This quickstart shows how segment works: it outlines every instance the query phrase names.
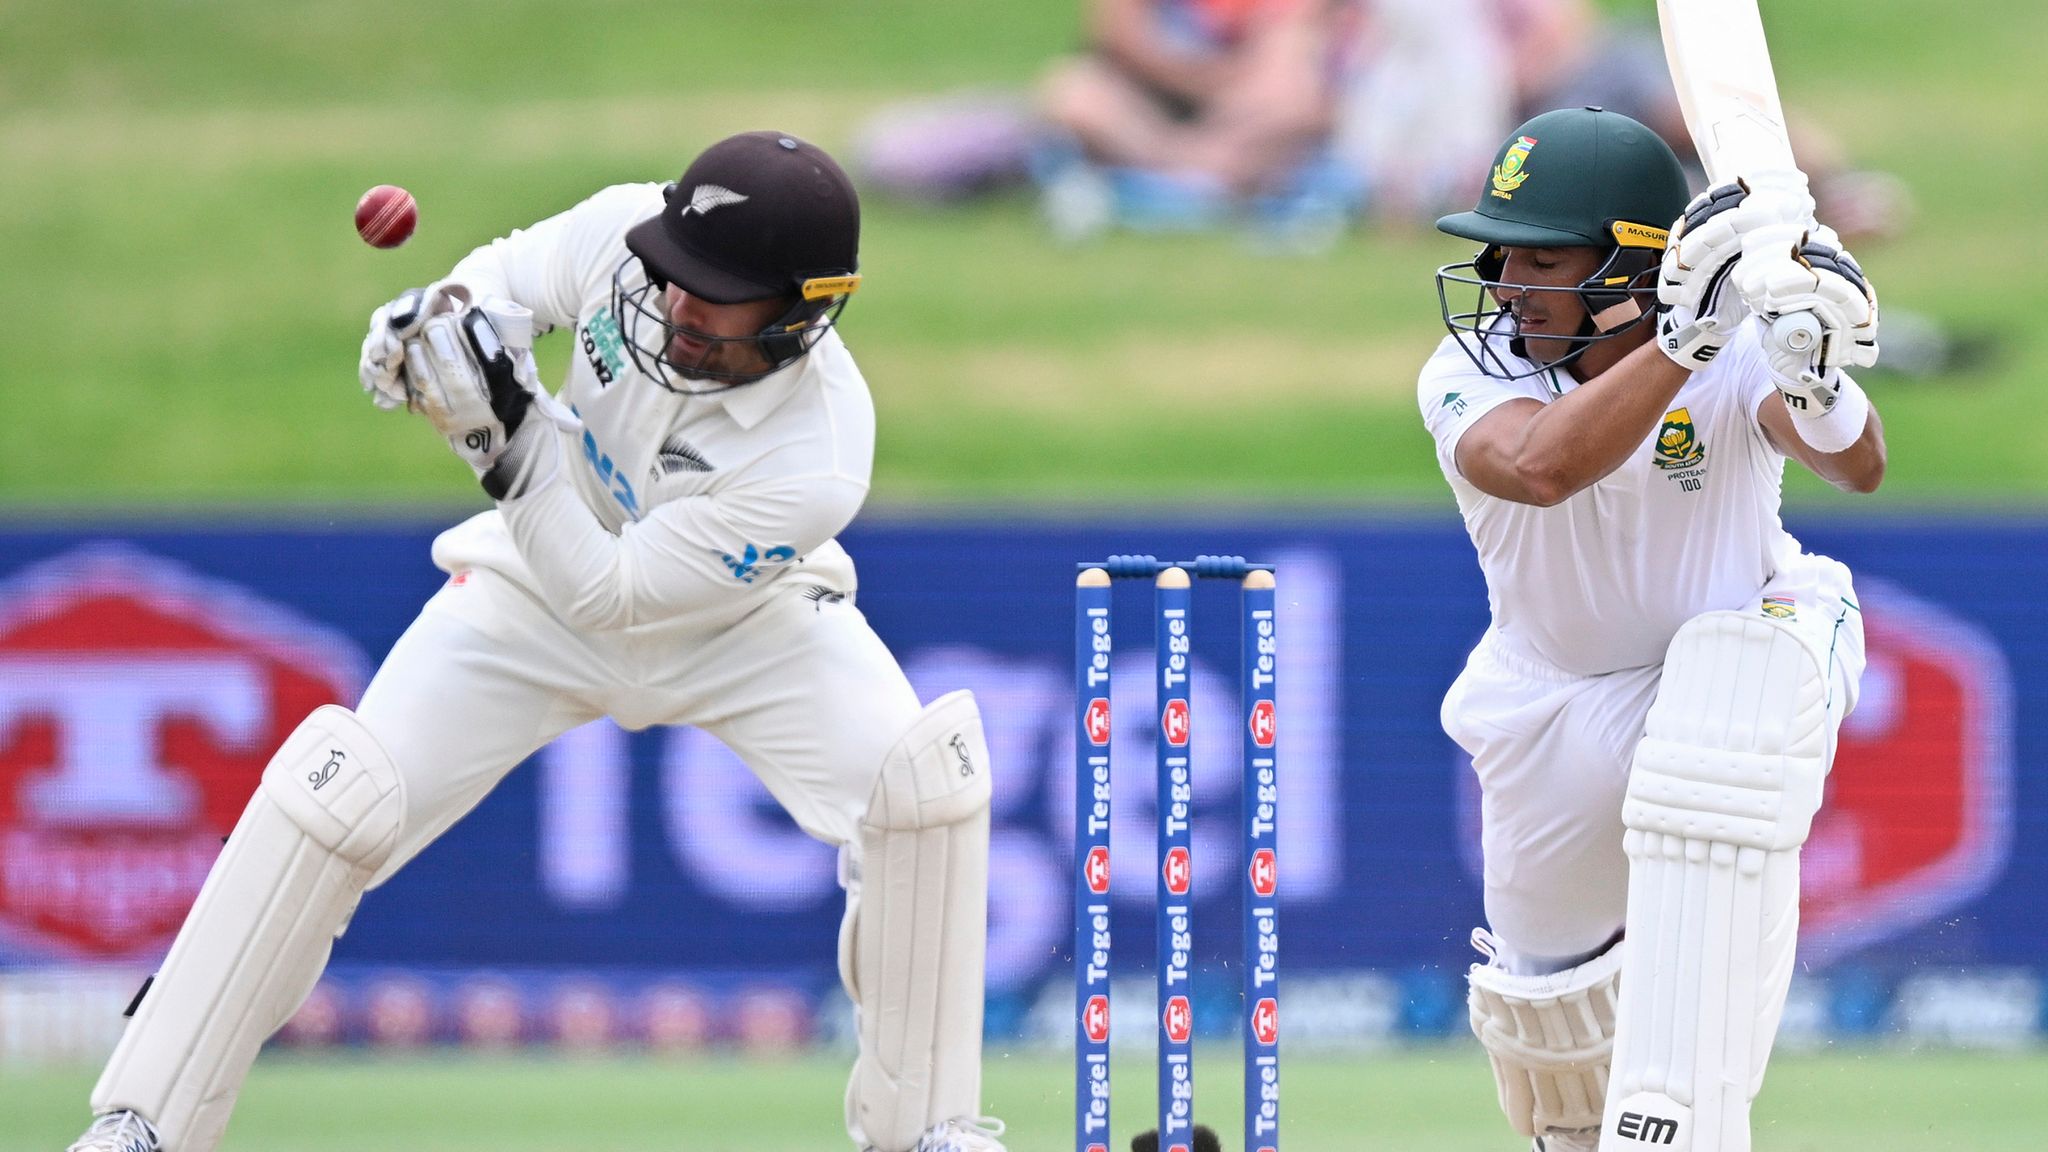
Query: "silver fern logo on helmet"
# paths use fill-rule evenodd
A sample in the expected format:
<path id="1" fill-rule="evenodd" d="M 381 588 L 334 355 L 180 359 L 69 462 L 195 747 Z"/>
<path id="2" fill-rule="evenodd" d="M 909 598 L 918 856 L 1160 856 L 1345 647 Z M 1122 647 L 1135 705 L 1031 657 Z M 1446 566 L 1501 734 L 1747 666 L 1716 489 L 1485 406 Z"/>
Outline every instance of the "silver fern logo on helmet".
<path id="1" fill-rule="evenodd" d="M 682 209 L 679 215 L 686 217 L 693 211 L 702 216 L 717 208 L 747 201 L 749 197 L 716 184 L 701 184 L 692 190 L 690 203 Z"/>

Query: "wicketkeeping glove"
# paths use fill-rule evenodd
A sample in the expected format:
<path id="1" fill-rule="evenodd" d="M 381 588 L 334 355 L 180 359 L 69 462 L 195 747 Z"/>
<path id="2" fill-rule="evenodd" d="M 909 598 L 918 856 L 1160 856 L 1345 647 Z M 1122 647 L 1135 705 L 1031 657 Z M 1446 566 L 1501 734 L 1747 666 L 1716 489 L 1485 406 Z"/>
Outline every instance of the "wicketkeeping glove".
<path id="1" fill-rule="evenodd" d="M 462 284 L 444 281 L 426 287 L 409 289 L 373 312 L 362 347 L 359 369 L 359 382 L 380 409 L 392 410 L 408 406 L 408 391 L 403 376 L 406 341 L 417 336 L 427 319 L 441 312 L 458 312 L 470 306 L 471 294 Z"/>
<path id="2" fill-rule="evenodd" d="M 552 429 L 580 427 L 580 421 L 542 388 L 532 356 L 532 312 L 511 301 L 491 298 L 471 310 L 431 315 L 404 346 L 409 406 L 425 415 L 460 457 L 465 459 L 493 499 L 514 498 L 551 468 L 556 449 Z M 537 407 L 542 419 L 530 418 Z"/>

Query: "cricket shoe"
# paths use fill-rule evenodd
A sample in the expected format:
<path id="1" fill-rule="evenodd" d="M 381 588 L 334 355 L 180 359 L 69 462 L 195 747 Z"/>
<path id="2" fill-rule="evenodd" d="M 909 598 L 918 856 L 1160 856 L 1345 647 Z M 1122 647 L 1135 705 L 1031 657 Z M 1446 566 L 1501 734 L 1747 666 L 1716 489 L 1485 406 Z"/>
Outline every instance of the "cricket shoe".
<path id="1" fill-rule="evenodd" d="M 1001 1121 L 985 1117 L 972 1117 L 945 1121 L 933 1126 L 920 1136 L 911 1152 L 1007 1152 L 999 1138 L 1004 1132 L 1005 1126 Z"/>
<path id="2" fill-rule="evenodd" d="M 65 1152 L 161 1152 L 158 1134 L 150 1123 L 132 1111 L 119 1110 L 99 1115 L 84 1134 L 68 1148 Z"/>
<path id="3" fill-rule="evenodd" d="M 1551 1132 L 1534 1139 L 1532 1152 L 1597 1152 L 1599 1143 L 1599 1129 L 1585 1129 L 1572 1132 Z"/>

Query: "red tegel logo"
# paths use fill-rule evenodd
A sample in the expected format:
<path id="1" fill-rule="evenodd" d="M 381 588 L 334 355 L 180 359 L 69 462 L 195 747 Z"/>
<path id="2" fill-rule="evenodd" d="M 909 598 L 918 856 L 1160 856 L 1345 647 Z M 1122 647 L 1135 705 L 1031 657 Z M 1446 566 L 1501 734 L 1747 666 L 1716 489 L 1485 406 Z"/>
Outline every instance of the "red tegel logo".
<path id="1" fill-rule="evenodd" d="M 1185 1043 L 1190 1039 L 1192 1030 L 1192 1015 L 1189 999 L 1184 996 L 1172 996 L 1168 1001 L 1163 1011 L 1162 1022 L 1163 1028 L 1168 1040 L 1176 1044 Z"/>
<path id="2" fill-rule="evenodd" d="M 1178 896 L 1186 895 L 1189 890 L 1191 879 L 1191 862 L 1188 848 L 1175 846 L 1168 850 L 1162 864 L 1162 878 L 1169 893 Z"/>
<path id="3" fill-rule="evenodd" d="M 1186 747 L 1190 732 L 1190 715 L 1186 699 L 1174 698 L 1169 700 L 1163 710 L 1160 723 L 1163 736 L 1168 744 L 1175 747 Z"/>
<path id="4" fill-rule="evenodd" d="M 1272 897 L 1277 889 L 1277 864 L 1275 852 L 1269 848 L 1261 848 L 1254 852 L 1248 869 L 1251 886 L 1255 894 L 1261 897 Z"/>
<path id="5" fill-rule="evenodd" d="M 1082 1019 L 1083 1031 L 1091 1043 L 1101 1044 L 1108 1040 L 1110 1028 L 1110 1012 L 1108 998 L 1100 993 L 1090 997 L 1083 1010 Z"/>
<path id="6" fill-rule="evenodd" d="M 1108 847 L 1097 845 L 1090 848 L 1084 864 L 1084 875 L 1088 889 L 1095 894 L 1107 893 L 1110 882 L 1110 857 Z"/>
<path id="7" fill-rule="evenodd" d="M 1250 1019 L 1252 1031 L 1259 1044 L 1269 1047 L 1277 1043 L 1278 1033 L 1277 1001 L 1269 997 L 1258 1000 L 1253 1009 Z"/>
<path id="8" fill-rule="evenodd" d="M 203 579 L 176 565 L 130 550 L 101 546 L 44 562 L 0 585 L 0 937 L 25 945 L 30 955 L 104 961 L 158 955 L 182 921 L 274 749 L 307 713 L 323 703 L 355 701 L 365 662 L 349 640 L 232 585 Z"/>
<path id="9" fill-rule="evenodd" d="M 1860 580 L 1868 657 L 1856 707 L 1843 724 L 1824 802 L 1802 854 L 1801 955 L 1819 961 L 1937 920 L 1996 881 L 2010 856 L 2013 833 L 2012 685 L 2005 659 L 1988 634 L 1944 608 L 1879 580 Z"/>
<path id="10" fill-rule="evenodd" d="M 1084 715 L 1084 724 L 1087 737 L 1091 744 L 1098 746 L 1105 746 L 1110 742 L 1111 732 L 1111 709 L 1109 700 L 1102 697 L 1096 697 L 1089 702 Z"/>
<path id="11" fill-rule="evenodd" d="M 1276 713 L 1273 701 L 1262 699 L 1256 702 L 1249 715 L 1248 722 L 1249 733 L 1254 743 L 1259 747 L 1270 748 L 1274 745 L 1276 734 Z"/>

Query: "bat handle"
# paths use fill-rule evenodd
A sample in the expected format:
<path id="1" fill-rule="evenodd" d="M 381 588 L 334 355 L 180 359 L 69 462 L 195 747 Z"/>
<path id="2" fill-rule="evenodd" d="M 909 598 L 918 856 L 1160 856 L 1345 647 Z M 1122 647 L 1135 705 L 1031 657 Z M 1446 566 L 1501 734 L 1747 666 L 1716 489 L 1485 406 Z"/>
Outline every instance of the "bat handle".
<path id="1" fill-rule="evenodd" d="M 1803 311 L 1781 315 L 1771 322 L 1766 337 L 1775 348 L 1795 355 L 1810 355 L 1817 351 L 1822 340 L 1823 330 L 1819 320 L 1810 312 Z"/>

